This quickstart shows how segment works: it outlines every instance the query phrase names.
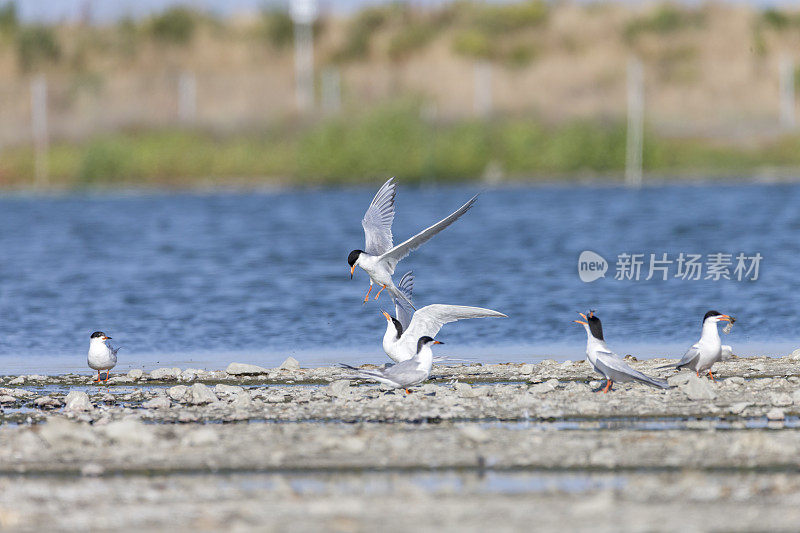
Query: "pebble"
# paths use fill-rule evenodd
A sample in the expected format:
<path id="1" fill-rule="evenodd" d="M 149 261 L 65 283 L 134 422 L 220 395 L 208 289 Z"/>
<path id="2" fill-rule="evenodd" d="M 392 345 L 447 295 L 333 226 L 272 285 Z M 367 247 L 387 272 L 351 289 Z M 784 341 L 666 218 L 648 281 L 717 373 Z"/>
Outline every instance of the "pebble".
<path id="1" fill-rule="evenodd" d="M 794 402 L 793 397 L 786 393 L 779 393 L 771 395 L 771 402 L 773 406 L 782 407 L 791 406 Z"/>
<path id="2" fill-rule="evenodd" d="M 523 375 L 529 375 L 533 373 L 534 369 L 534 365 L 529 363 L 525 363 L 527 364 L 523 364 L 520 368 L 519 373 Z"/>
<path id="3" fill-rule="evenodd" d="M 157 397 L 142 403 L 142 407 L 146 409 L 167 409 L 172 405 L 168 398 L 161 396 Z"/>
<path id="4" fill-rule="evenodd" d="M 94 408 L 89 398 L 88 394 L 82 391 L 70 391 L 65 398 L 65 411 L 74 412 L 79 412 L 90 411 Z"/>
<path id="5" fill-rule="evenodd" d="M 333 382 L 328 386 L 327 391 L 327 395 L 334 397 L 341 397 L 348 396 L 350 388 L 350 380 L 338 380 Z"/>
<path id="6" fill-rule="evenodd" d="M 178 368 L 159 368 L 152 371 L 149 376 L 149 380 L 172 381 L 177 380 L 181 373 L 181 370 Z"/>
<path id="7" fill-rule="evenodd" d="M 63 404 L 60 400 L 53 398 L 49 396 L 43 396 L 34 400 L 34 404 L 37 408 L 45 410 L 50 410 L 59 408 Z"/>
<path id="8" fill-rule="evenodd" d="M 717 395 L 709 381 L 704 378 L 700 378 L 690 373 L 688 381 L 684 384 L 679 386 L 681 390 L 685 393 L 690 400 L 711 400 L 715 399 Z"/>
<path id="9" fill-rule="evenodd" d="M 210 388 L 204 384 L 200 383 L 195 383 L 189 388 L 190 395 L 188 401 L 194 405 L 198 405 L 210 403 L 218 401 L 218 398 Z"/>
<path id="10" fill-rule="evenodd" d="M 185 385 L 178 385 L 169 388 L 166 392 L 169 397 L 170 398 L 175 401 L 182 401 L 189 390 L 189 387 Z"/>
<path id="11" fill-rule="evenodd" d="M 268 369 L 256 365 L 234 362 L 229 364 L 225 371 L 227 374 L 236 376 L 243 375 L 256 375 L 269 373 Z"/>
<path id="12" fill-rule="evenodd" d="M 132 369 L 127 374 L 130 379 L 135 381 L 136 380 L 142 379 L 144 375 L 144 373 L 142 369 Z"/>
<path id="13" fill-rule="evenodd" d="M 768 420 L 772 421 L 781 420 L 785 420 L 785 412 L 781 409 L 776 407 L 767 412 L 766 416 Z"/>
<path id="14" fill-rule="evenodd" d="M 294 358 L 290 356 L 285 360 L 283 362 L 279 367 L 280 370 L 296 370 L 300 369 L 300 365 L 298 361 Z"/>

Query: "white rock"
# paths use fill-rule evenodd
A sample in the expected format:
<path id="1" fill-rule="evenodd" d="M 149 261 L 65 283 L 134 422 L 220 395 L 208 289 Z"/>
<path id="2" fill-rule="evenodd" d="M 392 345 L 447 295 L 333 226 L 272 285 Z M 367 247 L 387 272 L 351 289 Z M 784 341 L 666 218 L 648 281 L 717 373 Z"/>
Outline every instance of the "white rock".
<path id="1" fill-rule="evenodd" d="M 213 389 L 216 395 L 230 396 L 234 396 L 240 394 L 244 392 L 244 388 L 240 386 L 235 386 L 224 384 L 216 384 Z"/>
<path id="2" fill-rule="evenodd" d="M 536 394 L 542 394 L 550 392 L 556 389 L 558 385 L 558 380 L 554 379 L 549 379 L 547 382 L 540 383 L 533 385 L 529 388 L 529 392 Z"/>
<path id="3" fill-rule="evenodd" d="M 489 434 L 483 429 L 476 425 L 471 424 L 469 425 L 464 425 L 459 428 L 461 435 L 470 441 L 478 444 L 486 442 L 490 440 Z"/>
<path id="4" fill-rule="evenodd" d="M 157 380 L 168 381 L 177 380 L 181 373 L 181 370 L 178 368 L 159 368 L 152 371 L 149 376 L 149 379 L 153 380 Z"/>
<path id="5" fill-rule="evenodd" d="M 788 357 L 789 358 L 796 361 L 800 360 L 800 349 L 797 349 L 793 351 Z"/>
<path id="6" fill-rule="evenodd" d="M 193 381 L 197 378 L 197 374 L 194 370 L 188 369 L 185 370 L 179 375 L 178 380 L 182 382 L 188 382 Z"/>
<path id="7" fill-rule="evenodd" d="M 129 418 L 111 422 L 102 427 L 102 431 L 109 440 L 119 443 L 134 445 L 151 445 L 155 440 L 155 436 L 151 427 L 136 419 Z"/>
<path id="8" fill-rule="evenodd" d="M 766 416 L 768 420 L 772 421 L 781 420 L 785 420 L 785 414 L 783 410 L 776 407 L 767 412 Z"/>
<path id="9" fill-rule="evenodd" d="M 738 387 L 743 385 L 745 384 L 745 380 L 743 377 L 739 376 L 734 376 L 724 380 L 724 382 Z"/>
<path id="10" fill-rule="evenodd" d="M 294 358 L 290 356 L 279 366 L 279 370 L 296 370 L 300 368 L 299 362 Z"/>
<path id="11" fill-rule="evenodd" d="M 773 406 L 782 407 L 791 406 L 794 402 L 793 397 L 786 393 L 776 393 L 771 396 L 771 402 Z"/>
<path id="12" fill-rule="evenodd" d="M 23 376 L 17 376 L 19 377 L 13 379 L 8 383 L 11 385 L 20 385 L 24 384 L 25 380 Z"/>
<path id="13" fill-rule="evenodd" d="M 22 398 L 31 397 L 36 395 L 36 393 L 24 389 L 16 388 L 0 388 L 0 394 L 12 396 L 18 398 Z"/>
<path id="14" fill-rule="evenodd" d="M 328 387 L 326 392 L 329 396 L 334 397 L 338 397 L 349 396 L 350 388 L 350 380 L 336 380 L 331 383 Z"/>
<path id="15" fill-rule="evenodd" d="M 60 400 L 53 398 L 49 396 L 44 396 L 38 398 L 33 402 L 36 407 L 40 409 L 49 410 L 55 409 L 61 407 L 62 403 Z"/>
<path id="16" fill-rule="evenodd" d="M 142 407 L 146 409 L 167 409 L 172 405 L 169 399 L 163 396 L 159 396 L 152 399 L 142 403 Z"/>
<path id="17" fill-rule="evenodd" d="M 740 402 L 738 403 L 733 404 L 729 407 L 729 411 L 733 414 L 740 415 L 750 404 L 746 402 Z"/>
<path id="18" fill-rule="evenodd" d="M 6 395 L 0 395 L 0 404 L 10 403 L 14 403 L 18 400 L 12 396 Z"/>
<path id="19" fill-rule="evenodd" d="M 799 403 L 800 405 L 800 389 L 796 390 L 792 393 L 793 402 L 795 403 Z"/>
<path id="20" fill-rule="evenodd" d="M 201 383 L 195 383 L 190 388 L 189 403 L 196 405 L 205 404 L 219 401 L 217 397 L 209 387 Z"/>
<path id="21" fill-rule="evenodd" d="M 677 387 L 687 384 L 691 377 L 696 377 L 695 373 L 687 372 L 682 372 L 677 374 L 672 375 L 667 378 L 667 381 L 670 386 Z"/>
<path id="22" fill-rule="evenodd" d="M 144 374 L 144 373 L 142 369 L 132 369 L 127 374 L 130 379 L 134 380 L 138 380 L 142 378 Z"/>
<path id="23" fill-rule="evenodd" d="M 690 374 L 689 380 L 685 384 L 680 386 L 680 388 L 687 396 L 691 400 L 711 400 L 715 399 L 717 395 L 709 381 L 703 378 L 700 378 L 695 375 Z"/>
<path id="24" fill-rule="evenodd" d="M 243 393 L 235 395 L 233 399 L 230 404 L 233 407 L 239 409 L 239 408 L 244 409 L 252 407 L 253 402 L 252 398 L 247 392 L 243 392 Z"/>
<path id="25" fill-rule="evenodd" d="M 56 417 L 49 417 L 46 423 L 35 428 L 34 431 L 38 431 L 38 435 L 51 447 L 57 447 L 68 446 L 73 443 L 90 444 L 97 442 L 97 438 L 91 427 L 87 424 L 70 421 L 64 418 Z"/>
<path id="26" fill-rule="evenodd" d="M 70 391 L 65 398 L 65 411 L 78 412 L 89 411 L 93 409 L 93 406 L 89 398 L 88 394 L 82 391 Z"/>
<path id="27" fill-rule="evenodd" d="M 181 440 L 181 444 L 185 446 L 204 446 L 214 444 L 219 441 L 219 435 L 215 430 L 209 427 L 202 427 L 189 431 Z"/>
<path id="28" fill-rule="evenodd" d="M 230 375 L 252 375 L 267 374 L 270 370 L 256 365 L 234 362 L 229 364 L 225 372 Z"/>
<path id="29" fill-rule="evenodd" d="M 179 401 L 183 400 L 190 388 L 185 385 L 178 385 L 167 389 L 166 393 L 170 398 L 175 401 Z"/>
<path id="30" fill-rule="evenodd" d="M 525 375 L 529 375 L 533 373 L 534 369 L 534 365 L 532 364 L 527 363 L 522 365 L 521 366 L 519 372 L 520 374 Z"/>

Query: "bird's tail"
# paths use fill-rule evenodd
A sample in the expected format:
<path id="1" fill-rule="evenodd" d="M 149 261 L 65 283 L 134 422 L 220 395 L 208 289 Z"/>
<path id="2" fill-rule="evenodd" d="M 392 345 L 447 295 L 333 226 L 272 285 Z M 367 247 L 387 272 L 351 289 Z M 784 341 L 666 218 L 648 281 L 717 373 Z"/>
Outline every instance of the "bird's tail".
<path id="1" fill-rule="evenodd" d="M 366 370 L 343 363 L 338 364 L 343 368 L 353 371 L 354 377 L 371 378 L 382 378 L 382 375 L 374 371 Z"/>
<path id="2" fill-rule="evenodd" d="M 400 299 L 407 303 L 409 305 L 416 311 L 417 309 L 409 297 L 400 290 L 394 285 L 386 288 L 395 298 Z"/>
<path id="3" fill-rule="evenodd" d="M 658 388 L 667 389 L 671 388 L 667 381 L 660 379 L 651 377 L 641 373 L 637 376 L 640 381 L 644 383 Z"/>
<path id="4" fill-rule="evenodd" d="M 672 363 L 667 365 L 657 367 L 655 368 L 661 370 L 659 369 L 676 368 L 680 368 L 677 363 Z"/>

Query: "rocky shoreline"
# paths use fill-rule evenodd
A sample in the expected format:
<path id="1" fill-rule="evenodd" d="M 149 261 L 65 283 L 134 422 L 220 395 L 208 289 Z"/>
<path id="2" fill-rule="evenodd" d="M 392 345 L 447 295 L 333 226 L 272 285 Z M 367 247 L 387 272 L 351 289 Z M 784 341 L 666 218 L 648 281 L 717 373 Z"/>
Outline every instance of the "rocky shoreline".
<path id="1" fill-rule="evenodd" d="M 501 516 L 512 530 L 530 524 L 528 515 L 512 509 L 516 504 L 535 513 L 592 502 L 580 523 L 599 530 L 638 529 L 790 529 L 800 521 L 800 351 L 784 358 L 734 358 L 715 366 L 716 382 L 689 374 L 656 369 L 666 360 L 629 361 L 639 371 L 668 378 L 673 388 L 664 391 L 639 384 L 617 384 L 609 394 L 595 392 L 602 385 L 586 362 L 436 366 L 431 380 L 409 394 L 350 379 L 342 368 L 302 368 L 291 358 L 276 370 L 232 363 L 225 371 L 175 369 L 135 370 L 100 384 L 80 375 L 0 377 L 0 526 L 33 531 L 65 512 L 75 519 L 62 529 L 79 529 L 89 516 L 113 517 L 119 505 L 131 514 L 129 523 L 104 523 L 101 529 L 164 528 L 177 522 L 171 506 L 178 505 L 184 519 L 211 514 L 193 525 L 193 529 L 217 529 L 219 517 L 237 508 L 244 528 L 281 528 L 282 520 L 294 520 L 298 530 L 362 531 L 382 523 L 387 530 L 407 529 L 401 520 L 388 527 L 382 514 L 425 516 L 441 530 L 477 530 Z M 121 478 L 144 488 L 154 499 L 146 514 L 136 515 Z M 108 497 L 98 508 L 75 509 L 67 487 L 79 487 L 84 498 L 103 487 Z M 29 501 L 30 493 L 47 489 L 43 476 L 66 489 L 52 492 L 44 506 Z M 203 498 L 188 498 L 201 489 L 185 487 L 187 476 L 205 480 Z M 714 522 L 705 513 L 702 501 L 728 511 Z M 262 510 L 259 501 L 271 501 L 282 509 L 272 515 Z M 655 528 L 641 527 L 644 516 L 663 516 Z M 302 503 L 320 508 L 318 516 L 304 513 Z M 607 514 L 617 518 L 607 524 L 591 524 Z M 382 498 L 368 488 L 376 484 L 386 487 Z M 686 527 L 685 516 L 696 517 L 698 528 Z M 398 504 L 402 501 L 415 501 L 413 512 Z M 557 527 L 558 521 L 547 519 L 542 527 Z M 442 479 L 455 483 L 442 493 Z M 307 491 L 303 482 L 322 489 Z M 616 517 L 616 507 L 627 511 Z"/>

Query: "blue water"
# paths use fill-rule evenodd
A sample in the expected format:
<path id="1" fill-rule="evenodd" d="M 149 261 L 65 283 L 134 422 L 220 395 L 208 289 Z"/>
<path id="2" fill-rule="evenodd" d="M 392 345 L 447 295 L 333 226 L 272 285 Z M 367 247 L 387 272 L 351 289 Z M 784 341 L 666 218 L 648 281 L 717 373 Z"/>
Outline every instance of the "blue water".
<path id="1" fill-rule="evenodd" d="M 335 361 L 384 361 L 380 340 L 386 324 L 378 309 L 390 307 L 388 297 L 362 306 L 361 299 L 369 284 L 360 268 L 351 282 L 346 257 L 351 249 L 364 247 L 360 219 L 379 183 L 369 188 L 233 193 L 112 193 L 53 196 L 19 195 L 0 197 L 0 371 L 84 369 L 89 333 L 102 329 L 122 346 L 120 368 L 162 365 L 222 367 L 233 359 L 273 365 L 292 354 L 304 364 L 323 364 Z M 597 309 L 612 349 L 641 356 L 673 355 L 698 338 L 701 317 L 710 307 L 738 317 L 732 333 L 724 338 L 741 355 L 766 352 L 777 356 L 794 346 L 799 319 L 797 268 L 800 264 L 800 185 L 718 185 L 663 185 L 636 191 L 612 186 L 487 188 L 471 212 L 399 264 L 398 274 L 412 268 L 416 275 L 416 300 L 419 304 L 444 303 L 484 306 L 508 313 L 509 319 L 472 320 L 446 326 L 440 334 L 443 355 L 518 361 L 549 355 L 581 359 L 585 335 L 573 321 L 578 310 Z M 759 252 L 763 257 L 757 281 L 613 280 L 617 255 L 625 252 L 651 254 Z M 400 184 L 394 230 L 396 243 L 447 214 L 481 189 L 475 186 L 417 188 Z M 594 250 L 610 262 L 606 277 L 589 284 L 579 280 L 576 261 L 582 250 Z"/>

